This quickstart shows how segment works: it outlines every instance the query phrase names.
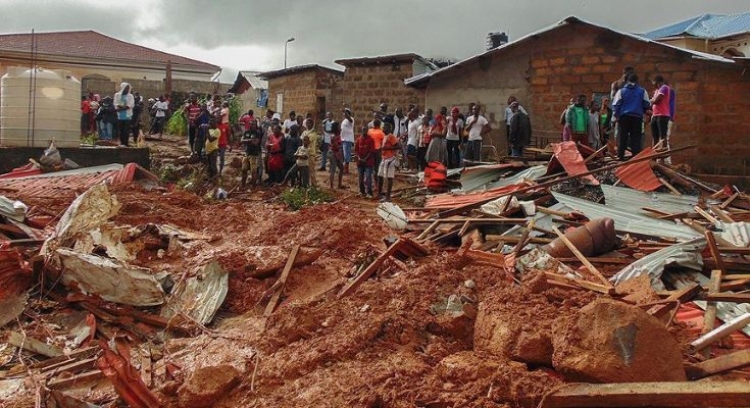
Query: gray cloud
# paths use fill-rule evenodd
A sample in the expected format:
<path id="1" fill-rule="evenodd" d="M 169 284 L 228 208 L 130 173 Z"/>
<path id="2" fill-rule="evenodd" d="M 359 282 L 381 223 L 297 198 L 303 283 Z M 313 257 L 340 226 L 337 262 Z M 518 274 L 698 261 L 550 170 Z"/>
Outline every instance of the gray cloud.
<path id="1" fill-rule="evenodd" d="M 111 2 L 96 3 L 65 0 L 39 2 L 3 0 L 0 4 L 0 14 L 5 17 L 0 29 L 5 32 L 28 31 L 33 25 L 37 30 L 94 29 L 124 40 L 137 42 L 157 38 L 169 45 L 188 44 L 207 49 L 228 45 L 232 46 L 253 45 L 263 47 L 282 60 L 284 42 L 289 36 L 297 39 L 290 47 L 290 64 L 317 63 L 332 65 L 335 59 L 360 56 L 382 55 L 401 52 L 415 52 L 428 57 L 437 56 L 464 58 L 483 51 L 487 32 L 506 31 L 514 39 L 573 15 L 625 31 L 642 32 L 706 12 L 729 13 L 746 11 L 748 0 L 724 0 L 720 2 L 707 2 L 703 0 L 686 0 L 663 2 L 648 0 L 633 0 L 626 2 L 575 0 L 527 0 L 522 2 L 506 0 L 471 0 L 464 2 L 437 0 L 344 0 L 224 0 L 213 2 L 194 0 L 129 2 L 127 7 L 113 7 Z M 151 20 L 153 27 L 147 30 L 138 30 L 136 22 L 138 18 Z"/>

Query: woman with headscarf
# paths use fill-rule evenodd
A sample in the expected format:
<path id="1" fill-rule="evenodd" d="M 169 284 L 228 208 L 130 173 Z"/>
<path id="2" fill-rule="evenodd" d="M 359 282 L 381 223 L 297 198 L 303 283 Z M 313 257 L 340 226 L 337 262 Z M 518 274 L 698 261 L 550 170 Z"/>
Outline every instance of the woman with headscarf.
<path id="1" fill-rule="evenodd" d="M 446 145 L 446 135 L 447 125 L 444 116 L 441 114 L 437 114 L 434 119 L 434 123 L 430 127 L 430 141 L 425 156 L 426 163 L 435 162 L 440 162 L 447 165 L 447 157 L 448 157 Z"/>

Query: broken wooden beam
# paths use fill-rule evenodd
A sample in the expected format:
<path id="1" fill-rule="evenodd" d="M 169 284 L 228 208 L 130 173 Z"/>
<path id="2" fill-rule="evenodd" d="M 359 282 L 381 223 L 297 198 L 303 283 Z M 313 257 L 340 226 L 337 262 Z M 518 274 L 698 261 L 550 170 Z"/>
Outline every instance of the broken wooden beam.
<path id="1" fill-rule="evenodd" d="M 746 349 L 694 364 L 687 366 L 686 371 L 688 378 L 695 380 L 711 376 L 725 373 L 732 370 L 739 369 L 750 366 L 750 349 Z"/>
<path id="2" fill-rule="evenodd" d="M 257 279 L 264 279 L 273 276 L 278 271 L 284 268 L 286 261 L 279 261 L 279 262 L 263 268 L 254 271 L 250 273 L 250 276 Z M 300 267 L 312 264 L 314 262 L 322 255 L 324 251 L 321 248 L 309 254 L 299 254 L 295 260 L 293 267 Z"/>
<path id="3" fill-rule="evenodd" d="M 705 311 L 702 330 L 701 334 L 704 335 L 710 332 L 715 328 L 715 324 L 717 312 L 717 302 L 713 301 L 709 301 Z M 722 270 L 718 269 L 714 269 L 711 273 L 711 277 L 708 290 L 710 294 L 719 293 L 722 274 Z M 707 347 L 701 351 L 702 355 L 707 358 L 710 357 L 711 347 Z M 707 232 L 707 237 L 713 233 Z M 712 247 L 715 248 L 715 242 Z"/>
<path id="4" fill-rule="evenodd" d="M 554 281 L 561 282 L 584 289 L 590 290 L 596 292 L 608 295 L 615 295 L 615 288 L 595 283 L 580 279 L 570 277 L 552 272 L 544 272 L 546 278 L 550 281 Z"/>
<path id="5" fill-rule="evenodd" d="M 264 317 L 269 317 L 273 312 L 276 306 L 283 291 L 284 286 L 288 276 L 290 272 L 293 267 L 296 257 L 300 249 L 300 245 L 296 244 L 292 249 L 288 258 L 287 259 L 286 264 L 277 282 L 278 283 L 278 287 L 272 295 L 268 303 L 264 312 Z"/>
<path id="6" fill-rule="evenodd" d="M 716 269 L 720 270 L 722 274 L 726 273 L 726 269 L 723 263 L 721 255 L 717 246 L 714 234 L 710 231 L 706 230 L 704 234 L 706 238 L 708 247 L 713 258 L 716 264 Z"/>
<path id="7" fill-rule="evenodd" d="M 706 301 L 713 302 L 718 302 L 741 303 L 750 303 L 750 294 L 744 293 L 729 293 L 721 292 L 719 293 L 708 293 L 704 296 Z"/>
<path id="8" fill-rule="evenodd" d="M 673 293 L 663 301 L 664 304 L 657 305 L 650 308 L 646 313 L 658 318 L 666 314 L 670 309 L 670 303 L 676 302 L 683 303 L 690 301 L 698 294 L 702 291 L 702 287 L 699 284 L 695 283 L 685 287 Z"/>
<path id="9" fill-rule="evenodd" d="M 555 408 L 620 407 L 744 407 L 748 407 L 748 395 L 750 395 L 750 383 L 743 381 L 719 381 L 715 382 L 662 382 L 640 383 L 586 384 L 570 384 L 547 395 L 540 406 L 548 408 Z"/>
<path id="10" fill-rule="evenodd" d="M 18 332 L 12 331 L 6 332 L 5 342 L 13 346 L 18 347 L 31 352 L 53 358 L 63 355 L 63 350 L 56 346 L 47 344 Z"/>
<path id="11" fill-rule="evenodd" d="M 375 273 L 387 258 L 396 252 L 404 242 L 402 239 L 399 239 L 388 248 L 384 253 L 379 256 L 361 273 L 351 281 L 337 294 L 337 298 L 340 299 L 355 291 L 361 284 Z"/>

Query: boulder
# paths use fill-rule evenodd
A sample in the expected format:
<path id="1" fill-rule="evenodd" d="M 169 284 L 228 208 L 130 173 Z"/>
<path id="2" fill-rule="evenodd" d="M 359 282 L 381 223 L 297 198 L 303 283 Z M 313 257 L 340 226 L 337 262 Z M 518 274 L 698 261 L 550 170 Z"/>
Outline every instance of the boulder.
<path id="1" fill-rule="evenodd" d="M 230 365 L 220 365 L 218 366 L 203 367 L 194 371 L 185 383 L 179 388 L 178 393 L 180 406 L 200 408 L 210 407 L 219 399 L 223 396 L 240 381 L 241 374 L 236 368 Z"/>
<path id="2" fill-rule="evenodd" d="M 570 381 L 594 382 L 603 383 L 679 381 L 686 381 L 680 346 L 661 322 L 638 308 L 624 303 L 606 299 L 597 299 L 571 317 L 557 320 L 553 333 L 553 356 L 552 361 L 554 368 Z"/>

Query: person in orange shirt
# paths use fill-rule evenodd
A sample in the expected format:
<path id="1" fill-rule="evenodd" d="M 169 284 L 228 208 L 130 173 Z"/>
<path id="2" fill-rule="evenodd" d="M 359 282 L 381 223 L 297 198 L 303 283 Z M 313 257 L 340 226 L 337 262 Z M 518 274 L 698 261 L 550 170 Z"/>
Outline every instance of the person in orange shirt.
<path id="1" fill-rule="evenodd" d="M 385 133 L 387 134 L 382 141 L 380 150 L 382 156 L 382 160 L 378 168 L 378 189 L 381 201 L 385 201 L 390 202 L 393 183 L 395 175 L 395 170 L 397 163 L 396 152 L 401 149 L 399 141 L 397 137 L 392 132 L 391 123 L 385 123 Z M 387 192 L 383 195 L 383 189 L 384 179 L 387 179 Z"/>
<path id="2" fill-rule="evenodd" d="M 375 165 L 374 169 L 378 169 L 380 164 L 382 160 L 381 149 L 382 144 L 385 137 L 385 134 L 382 129 L 382 120 L 376 117 L 372 122 L 373 126 L 367 132 L 369 136 L 373 139 L 375 146 L 376 151 L 375 156 Z"/>

